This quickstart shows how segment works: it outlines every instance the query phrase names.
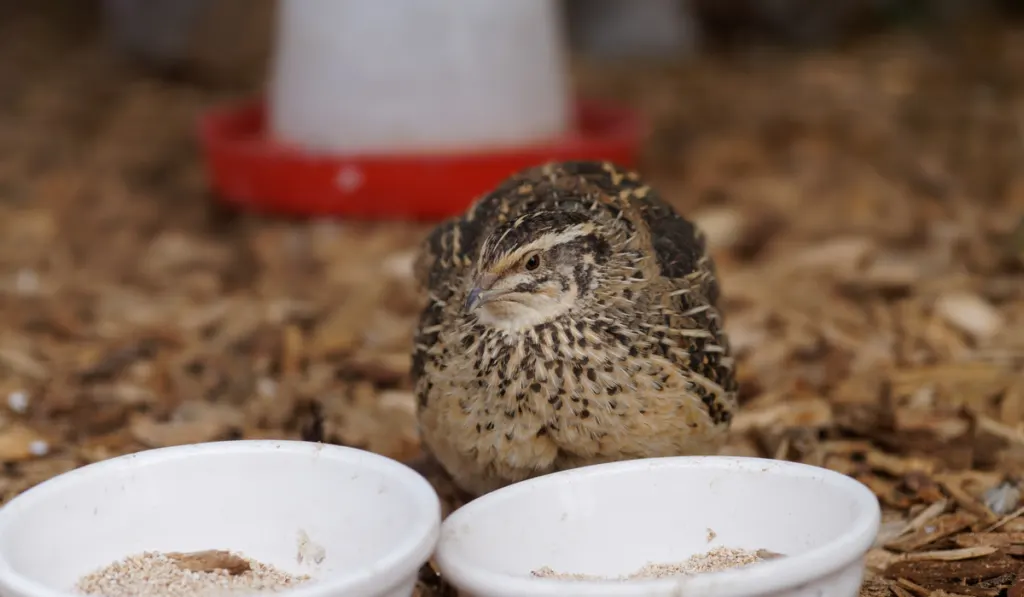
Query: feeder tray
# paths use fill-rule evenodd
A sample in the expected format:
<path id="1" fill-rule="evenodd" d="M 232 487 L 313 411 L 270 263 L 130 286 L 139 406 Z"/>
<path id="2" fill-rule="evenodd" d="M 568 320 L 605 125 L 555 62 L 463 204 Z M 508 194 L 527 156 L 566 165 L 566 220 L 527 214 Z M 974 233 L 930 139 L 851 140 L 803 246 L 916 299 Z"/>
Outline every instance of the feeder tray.
<path id="1" fill-rule="evenodd" d="M 212 186 L 221 200 L 248 210 L 286 215 L 314 217 L 339 216 L 361 219 L 441 219 L 461 213 L 474 200 L 514 172 L 543 162 L 579 159 L 606 160 L 633 168 L 643 132 L 638 116 L 626 108 L 594 101 L 577 101 L 573 130 L 560 138 L 524 146 L 424 153 L 337 155 L 311 152 L 271 139 L 266 132 L 264 101 L 256 100 L 212 110 L 200 118 L 199 133 Z"/>

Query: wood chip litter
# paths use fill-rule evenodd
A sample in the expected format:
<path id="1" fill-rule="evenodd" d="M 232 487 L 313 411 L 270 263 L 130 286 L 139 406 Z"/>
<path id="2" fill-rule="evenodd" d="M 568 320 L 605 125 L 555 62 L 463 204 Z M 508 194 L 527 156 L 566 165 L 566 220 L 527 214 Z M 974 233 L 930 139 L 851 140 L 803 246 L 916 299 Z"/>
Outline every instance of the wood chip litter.
<path id="1" fill-rule="evenodd" d="M 1024 163 L 1020 116 L 1024 38 L 1018 25 L 997 21 L 943 32 L 940 43 L 907 29 L 828 50 L 694 58 L 677 64 L 573 62 L 577 92 L 630 105 L 652 126 L 639 168 L 681 212 L 705 224 L 721 279 L 725 326 L 736 348 L 742 407 L 724 451 L 729 454 L 781 458 L 830 468 L 858 479 L 876 493 L 894 535 L 878 542 L 869 554 L 864 596 L 1021 595 L 1024 465 Z M 165 78 L 126 66 L 109 50 L 92 3 L 0 3 L 0 324 L 0 502 L 78 466 L 151 447 L 235 438 L 314 439 L 364 448 L 407 462 L 421 455 L 408 369 L 411 337 L 421 301 L 409 275 L 410 253 L 431 226 L 412 222 L 299 222 L 235 213 L 211 201 L 194 123 L 207 107 L 263 90 L 265 60 L 215 76 Z M 224 2 L 221 24 L 207 23 L 211 39 L 223 39 L 262 11 L 272 24 L 273 1 Z M 451 597 L 441 577 L 425 567 L 418 597 Z M 461 501 L 443 475 L 430 475 L 451 512 Z M 272 47 L 271 29 L 247 43 Z"/>

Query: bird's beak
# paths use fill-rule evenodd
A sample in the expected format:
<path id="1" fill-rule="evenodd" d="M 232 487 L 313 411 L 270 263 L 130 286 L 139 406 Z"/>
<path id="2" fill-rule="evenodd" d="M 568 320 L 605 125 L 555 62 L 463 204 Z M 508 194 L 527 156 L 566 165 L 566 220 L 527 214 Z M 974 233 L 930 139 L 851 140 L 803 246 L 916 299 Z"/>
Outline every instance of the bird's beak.
<path id="1" fill-rule="evenodd" d="M 496 280 L 496 276 L 492 274 L 485 274 L 480 276 L 468 294 L 464 308 L 466 313 L 472 312 L 489 298 L 488 293 Z"/>

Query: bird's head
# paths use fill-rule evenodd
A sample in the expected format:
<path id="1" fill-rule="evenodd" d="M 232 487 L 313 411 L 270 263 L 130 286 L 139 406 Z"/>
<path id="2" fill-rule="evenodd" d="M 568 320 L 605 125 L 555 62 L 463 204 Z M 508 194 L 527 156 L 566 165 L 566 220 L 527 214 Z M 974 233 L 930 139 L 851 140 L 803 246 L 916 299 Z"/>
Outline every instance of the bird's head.
<path id="1" fill-rule="evenodd" d="M 613 254 L 613 242 L 602 233 L 603 227 L 584 212 L 562 211 L 541 211 L 529 214 L 496 227 L 483 241 L 466 288 L 464 311 L 481 323 L 515 332 L 550 321 L 585 303 L 602 282 L 603 268 Z"/>

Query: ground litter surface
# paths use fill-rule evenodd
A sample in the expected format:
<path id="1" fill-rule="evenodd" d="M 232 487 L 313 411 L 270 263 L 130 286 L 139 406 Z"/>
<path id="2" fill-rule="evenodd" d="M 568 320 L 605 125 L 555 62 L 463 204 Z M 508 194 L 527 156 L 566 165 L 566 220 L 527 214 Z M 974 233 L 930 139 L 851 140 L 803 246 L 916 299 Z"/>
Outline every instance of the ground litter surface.
<path id="1" fill-rule="evenodd" d="M 590 94 L 625 101 L 646 113 L 654 125 L 641 168 L 665 195 L 707 230 L 722 276 L 727 325 L 740 361 L 744 405 L 727 452 L 803 461 L 851 474 L 874 490 L 886 510 L 881 534 L 871 554 L 864 596 L 1024 595 L 1024 521 L 1020 509 L 1024 440 L 1024 31 L 990 30 L 946 37 L 941 46 L 907 33 L 876 39 L 842 52 L 719 57 L 678 65 L 576 68 L 577 84 Z M 428 226 L 413 223 L 291 222 L 227 213 L 212 207 L 193 132 L 201 109 L 254 91 L 241 85 L 154 78 L 114 60 L 91 31 L 26 13 L 0 21 L 0 317 L 0 492 L 4 500 L 43 480 L 81 465 L 141 449 L 230 438 L 318 438 L 412 461 L 419 449 L 407 369 L 418 300 L 410 275 L 411 251 Z M 420 595 L 451 594 L 425 570 Z"/>

